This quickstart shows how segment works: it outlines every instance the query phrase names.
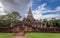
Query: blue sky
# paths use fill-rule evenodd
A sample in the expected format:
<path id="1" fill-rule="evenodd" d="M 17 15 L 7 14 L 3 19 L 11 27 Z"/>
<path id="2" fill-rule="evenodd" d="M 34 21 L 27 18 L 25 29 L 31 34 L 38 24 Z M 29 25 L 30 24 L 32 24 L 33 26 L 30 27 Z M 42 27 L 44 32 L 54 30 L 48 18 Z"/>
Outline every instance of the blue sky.
<path id="1" fill-rule="evenodd" d="M 47 3 L 45 7 L 50 9 L 54 9 L 58 6 L 60 6 L 60 0 L 32 0 L 32 9 L 34 10 L 39 6 L 44 3 Z"/>
<path id="2" fill-rule="evenodd" d="M 48 19 L 55 18 L 60 19 L 59 17 L 60 15 L 60 0 L 32 0 L 32 9 L 34 14 L 35 12 L 34 17 L 37 19 Z"/>
<path id="3" fill-rule="evenodd" d="M 32 6 L 32 10 L 33 16 L 34 18 L 39 20 L 42 19 L 49 19 L 53 18 L 60 19 L 60 0 L 0 0 L 0 15 L 5 15 L 6 13 L 10 13 L 14 11 L 15 11 L 19 12 L 22 17 L 26 17 L 28 13 L 30 6 Z"/>

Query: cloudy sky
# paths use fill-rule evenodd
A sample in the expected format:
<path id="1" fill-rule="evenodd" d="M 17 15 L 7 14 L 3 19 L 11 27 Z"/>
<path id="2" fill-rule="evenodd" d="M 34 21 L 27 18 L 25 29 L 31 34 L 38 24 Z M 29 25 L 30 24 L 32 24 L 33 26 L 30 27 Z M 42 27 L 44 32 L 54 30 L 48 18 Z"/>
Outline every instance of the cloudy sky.
<path id="1" fill-rule="evenodd" d="M 49 19 L 53 18 L 60 19 L 60 0 L 31 0 L 33 1 L 29 0 L 0 0 L 0 15 L 5 15 L 3 14 L 9 13 L 13 11 L 18 11 L 21 15 L 22 17 L 26 17 L 28 12 L 29 7 L 32 6 L 32 10 L 33 16 L 35 19 Z"/>
<path id="2" fill-rule="evenodd" d="M 33 0 L 32 3 L 32 11 L 35 19 L 49 19 L 53 18 L 60 19 L 60 0 Z"/>
<path id="3" fill-rule="evenodd" d="M 26 16 L 27 12 L 28 12 L 28 8 L 29 8 L 31 4 L 31 0 L 0 0 L 0 15 L 4 15 L 6 13 L 11 13 L 12 11 L 16 11 L 20 13 L 22 17 Z M 1 12 L 2 12 L 2 13 L 1 14 Z M 4 13 L 3 14 L 3 12 L 4 12 Z"/>

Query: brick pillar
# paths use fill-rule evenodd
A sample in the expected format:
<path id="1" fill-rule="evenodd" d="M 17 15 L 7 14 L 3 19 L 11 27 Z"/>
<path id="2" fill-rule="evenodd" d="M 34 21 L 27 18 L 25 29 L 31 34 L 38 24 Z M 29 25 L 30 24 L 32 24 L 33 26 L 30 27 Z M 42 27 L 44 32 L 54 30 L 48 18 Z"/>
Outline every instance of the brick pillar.
<path id="1" fill-rule="evenodd" d="M 44 25 L 44 28 L 48 27 L 47 26 L 46 22 Z"/>
<path id="2" fill-rule="evenodd" d="M 25 26 L 25 31 L 27 31 L 27 26 Z"/>
<path id="3" fill-rule="evenodd" d="M 38 29 L 40 27 L 39 23 L 38 25 Z"/>
<path id="4" fill-rule="evenodd" d="M 53 24 L 51 22 L 50 28 L 53 28 Z"/>
<path id="5" fill-rule="evenodd" d="M 42 23 L 41 25 L 41 29 L 43 27 Z"/>
<path id="6" fill-rule="evenodd" d="M 13 23 L 11 23 L 10 27 L 13 27 Z"/>
<path id="7" fill-rule="evenodd" d="M 19 26 L 17 26 L 17 33 L 19 30 Z"/>
<path id="8" fill-rule="evenodd" d="M 33 26 L 36 27 L 36 24 Z"/>

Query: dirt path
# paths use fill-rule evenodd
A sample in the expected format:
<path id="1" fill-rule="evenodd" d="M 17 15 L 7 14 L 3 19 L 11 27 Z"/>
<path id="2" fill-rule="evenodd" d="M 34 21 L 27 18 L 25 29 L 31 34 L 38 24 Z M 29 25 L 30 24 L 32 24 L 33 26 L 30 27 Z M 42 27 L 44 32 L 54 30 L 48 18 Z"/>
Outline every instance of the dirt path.
<path id="1" fill-rule="evenodd" d="M 13 36 L 11 37 L 7 37 L 10 38 L 27 38 L 27 36 L 22 32 L 18 32 L 20 33 L 17 33 Z"/>
<path id="2" fill-rule="evenodd" d="M 25 36 L 11 36 L 13 37 L 9 37 L 12 38 L 28 38 Z"/>

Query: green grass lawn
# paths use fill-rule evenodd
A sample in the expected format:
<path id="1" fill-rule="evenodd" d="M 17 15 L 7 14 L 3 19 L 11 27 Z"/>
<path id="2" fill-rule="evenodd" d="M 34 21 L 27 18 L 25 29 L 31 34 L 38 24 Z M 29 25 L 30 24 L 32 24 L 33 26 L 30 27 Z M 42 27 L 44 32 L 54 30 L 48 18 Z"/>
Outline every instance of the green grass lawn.
<path id="1" fill-rule="evenodd" d="M 13 35 L 15 33 L 0 33 L 0 38 L 8 38 L 8 37 Z"/>
<path id="2" fill-rule="evenodd" d="M 30 38 L 60 38 L 60 33 L 27 33 L 27 36 Z"/>

